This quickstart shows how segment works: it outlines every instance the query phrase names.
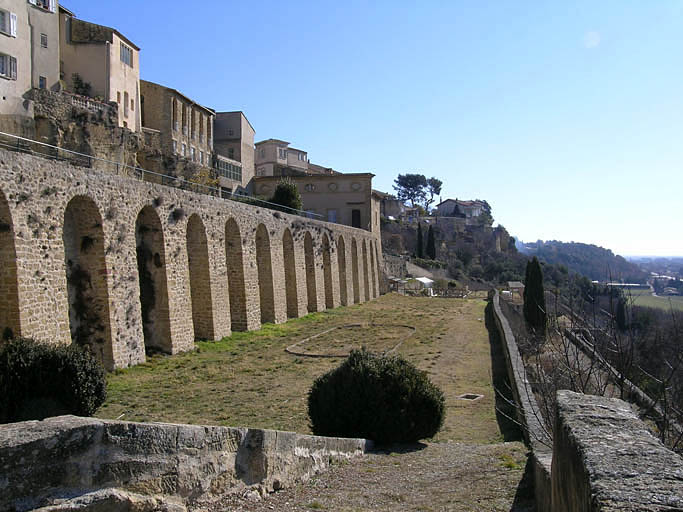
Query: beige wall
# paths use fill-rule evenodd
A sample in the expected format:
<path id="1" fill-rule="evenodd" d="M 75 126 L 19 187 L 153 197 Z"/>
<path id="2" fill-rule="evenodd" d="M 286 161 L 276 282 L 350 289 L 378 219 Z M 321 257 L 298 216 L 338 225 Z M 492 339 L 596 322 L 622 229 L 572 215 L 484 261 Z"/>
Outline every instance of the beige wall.
<path id="1" fill-rule="evenodd" d="M 241 163 L 242 167 L 242 179 L 240 185 L 244 188 L 250 190 L 252 180 L 255 174 L 254 129 L 241 111 L 233 112 L 218 112 L 215 117 L 214 152 L 226 158 L 231 158 Z M 227 179 L 223 178 L 226 183 L 226 187 L 235 187 L 227 184 Z"/>
<path id="2" fill-rule="evenodd" d="M 331 176 L 319 176 L 313 175 L 288 178 L 295 183 L 301 195 L 304 209 L 322 216 L 323 220 L 329 220 L 334 221 L 335 215 L 337 223 L 352 226 L 353 210 L 360 210 L 360 228 L 379 233 L 379 203 L 374 206 L 377 214 L 373 220 L 371 213 L 374 207 L 371 203 L 371 186 L 372 174 L 340 174 Z M 281 177 L 276 176 L 256 177 L 254 181 L 254 194 L 263 198 L 271 196 Z"/>
<path id="3" fill-rule="evenodd" d="M 267 141 L 257 145 L 255 152 L 255 160 L 256 174 L 258 175 L 273 176 L 276 166 L 277 165 L 287 165 L 287 158 L 280 158 L 278 149 L 282 149 L 287 150 L 287 143 L 275 141 Z"/>
<path id="4" fill-rule="evenodd" d="M 121 98 L 119 109 L 119 126 L 125 126 L 134 131 L 140 131 L 141 127 L 140 104 L 139 75 L 140 53 L 116 35 L 112 34 L 112 43 L 109 47 L 109 101 L 117 101 L 119 91 Z M 132 67 L 121 61 L 121 43 L 131 48 L 133 53 L 133 63 Z M 128 104 L 124 105 L 125 94 L 128 93 Z"/>
<path id="5" fill-rule="evenodd" d="M 22 95 L 31 88 L 31 36 L 27 8 L 27 0 L 0 0 L 0 9 L 17 15 L 17 36 L 13 37 L 4 33 L 0 33 L 0 53 L 17 58 L 17 80 L 12 80 L 0 77 L 0 116 L 32 116 L 32 111 L 24 106 Z"/>
<path id="6" fill-rule="evenodd" d="M 46 89 L 57 90 L 59 85 L 59 21 L 57 11 L 53 12 L 24 2 L 28 7 L 28 15 L 31 32 L 32 62 L 32 87 L 38 88 L 40 83 L 40 76 L 46 77 Z M 41 47 L 41 34 L 47 35 L 47 48 Z"/>
<path id="7" fill-rule="evenodd" d="M 76 72 L 81 76 L 82 80 L 90 84 L 92 95 L 105 101 L 109 101 L 108 92 L 107 53 L 104 44 L 69 44 L 71 16 L 60 12 L 59 17 L 60 47 L 60 56 L 61 68 L 66 86 L 68 91 L 73 91 L 73 76 Z"/>

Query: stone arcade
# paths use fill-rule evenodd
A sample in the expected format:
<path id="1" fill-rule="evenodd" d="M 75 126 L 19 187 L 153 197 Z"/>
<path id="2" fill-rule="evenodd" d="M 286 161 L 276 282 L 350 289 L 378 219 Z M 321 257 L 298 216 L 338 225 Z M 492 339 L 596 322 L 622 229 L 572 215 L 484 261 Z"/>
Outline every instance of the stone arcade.
<path id="1" fill-rule="evenodd" d="M 360 229 L 318 221 L 111 174 L 94 171 L 43 158 L 0 150 L 0 331 L 57 343 L 77 343 L 90 346 L 109 369 L 127 367 L 145 361 L 146 350 L 158 350 L 171 354 L 192 349 L 195 339 L 220 339 L 233 331 L 258 329 L 264 321 L 277 323 L 312 312 L 366 301 L 378 296 L 382 255 L 378 235 Z"/>

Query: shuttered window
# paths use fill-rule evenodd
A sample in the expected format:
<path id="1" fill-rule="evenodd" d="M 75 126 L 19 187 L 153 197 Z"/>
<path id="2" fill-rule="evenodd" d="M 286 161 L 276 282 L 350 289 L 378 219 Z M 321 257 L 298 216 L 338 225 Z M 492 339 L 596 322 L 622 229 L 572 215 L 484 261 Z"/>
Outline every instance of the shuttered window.
<path id="1" fill-rule="evenodd" d="M 17 76 L 17 63 L 16 58 L 12 57 L 8 55 L 0 54 L 0 76 L 10 79 L 16 80 Z"/>
<path id="2" fill-rule="evenodd" d="M 17 37 L 17 15 L 0 9 L 0 32 L 2 32 L 13 37 Z"/>

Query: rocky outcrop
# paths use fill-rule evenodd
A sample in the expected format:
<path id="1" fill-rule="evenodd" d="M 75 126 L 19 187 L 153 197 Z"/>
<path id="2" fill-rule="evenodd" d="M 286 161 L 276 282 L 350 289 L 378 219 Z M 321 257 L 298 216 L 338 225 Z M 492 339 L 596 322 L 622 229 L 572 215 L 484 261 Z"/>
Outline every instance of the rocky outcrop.
<path id="1" fill-rule="evenodd" d="M 331 461 L 362 455 L 369 446 L 366 440 L 317 437 L 286 432 L 255 429 L 151 423 L 145 424 L 63 416 L 40 421 L 31 421 L 0 426 L 0 510 L 52 510 L 178 511 L 208 503 L 227 493 L 243 492 L 249 488 L 260 494 L 277 490 L 303 480 L 326 468 Z"/>
<path id="2" fill-rule="evenodd" d="M 563 390 L 557 394 L 557 413 L 552 462 L 552 508 L 553 512 L 584 511 L 665 511 L 683 510 L 683 459 L 662 445 L 648 430 L 629 404 L 621 400 L 581 394 Z"/>

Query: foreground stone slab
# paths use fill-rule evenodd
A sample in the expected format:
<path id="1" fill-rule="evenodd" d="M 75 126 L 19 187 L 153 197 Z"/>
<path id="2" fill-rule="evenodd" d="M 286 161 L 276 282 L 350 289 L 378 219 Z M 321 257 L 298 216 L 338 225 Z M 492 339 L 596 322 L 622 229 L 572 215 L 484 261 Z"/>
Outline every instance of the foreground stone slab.
<path id="1" fill-rule="evenodd" d="M 576 393 L 564 390 L 558 392 L 557 399 L 558 404 L 552 465 L 552 508 L 553 512 L 578 511 L 666 511 L 683 510 L 683 458 L 668 449 L 647 430 L 646 426 L 637 416 L 630 405 L 620 400 Z"/>
<path id="2" fill-rule="evenodd" d="M 326 438 L 279 431 L 227 427 L 125 422 L 66 416 L 44 420 L 0 425 L 0 510 L 28 510 L 44 507 L 48 510 L 157 510 L 181 511 L 185 505 L 195 506 L 227 493 L 241 492 L 250 487 L 261 494 L 286 487 L 298 481 L 304 481 L 329 465 L 330 461 L 359 456 L 370 448 L 370 442 L 362 439 Z M 95 493 L 104 489 L 111 490 L 104 493 Z"/>

